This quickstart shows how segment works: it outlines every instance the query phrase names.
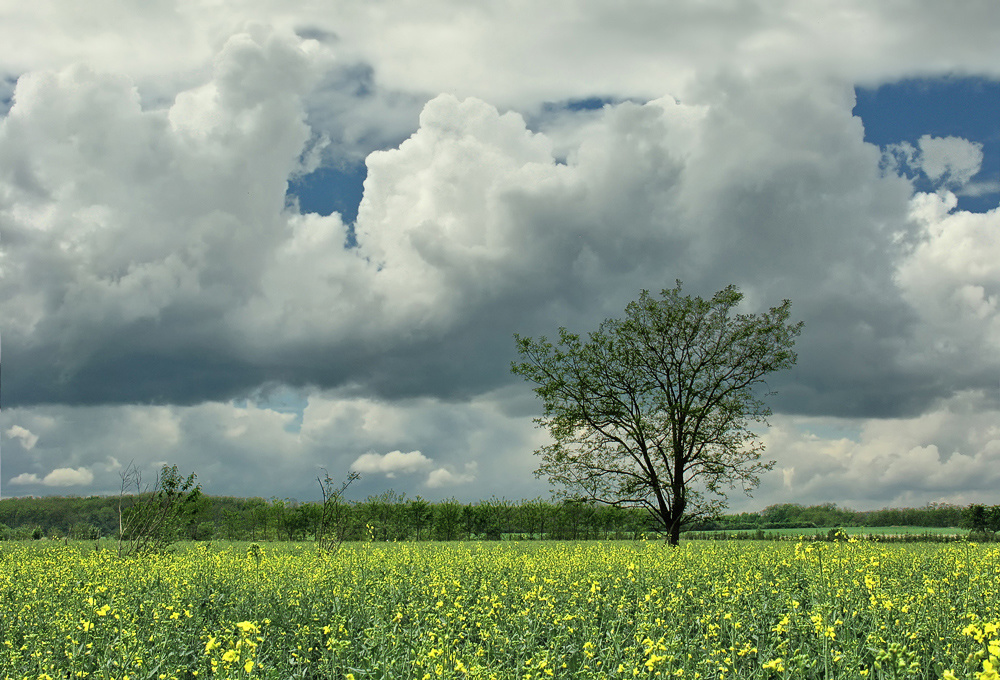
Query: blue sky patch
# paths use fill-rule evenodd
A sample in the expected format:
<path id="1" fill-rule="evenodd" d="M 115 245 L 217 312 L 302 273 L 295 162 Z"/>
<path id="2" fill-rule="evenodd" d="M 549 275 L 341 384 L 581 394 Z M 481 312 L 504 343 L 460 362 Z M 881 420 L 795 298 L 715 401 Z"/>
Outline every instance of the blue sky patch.
<path id="1" fill-rule="evenodd" d="M 983 161 L 979 174 L 972 179 L 974 184 L 993 183 L 993 190 L 977 195 L 959 195 L 959 209 L 975 212 L 983 212 L 996 208 L 1000 202 L 1000 194 L 995 187 L 1000 181 L 1000 82 L 979 78 L 940 78 L 936 79 L 909 79 L 872 88 L 856 88 L 857 103 L 854 112 L 864 123 L 866 141 L 881 147 L 906 142 L 916 147 L 923 134 L 935 137 L 960 137 L 982 145 Z M 917 190 L 931 191 L 934 187 L 926 177 L 914 177 Z"/>
<path id="2" fill-rule="evenodd" d="M 353 224 L 357 217 L 358 208 L 363 194 L 363 184 L 367 174 L 367 167 L 362 163 L 345 167 L 323 166 L 311 173 L 289 181 L 287 195 L 298 197 L 300 209 L 304 213 L 317 213 L 326 217 L 333 212 L 339 212 L 345 224 Z"/>

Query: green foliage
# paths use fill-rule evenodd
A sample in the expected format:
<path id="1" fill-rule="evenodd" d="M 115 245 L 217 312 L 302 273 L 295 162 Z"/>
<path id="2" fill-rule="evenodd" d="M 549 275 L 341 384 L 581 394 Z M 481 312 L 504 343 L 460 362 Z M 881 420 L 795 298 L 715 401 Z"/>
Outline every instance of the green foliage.
<path id="1" fill-rule="evenodd" d="M 406 540 L 409 536 L 410 530 L 405 503 L 405 493 L 399 493 L 391 489 L 379 494 L 370 496 L 359 505 L 360 514 L 364 521 L 364 526 L 370 529 L 375 540 L 388 541 L 399 541 Z"/>
<path id="2" fill-rule="evenodd" d="M 398 540 L 528 539 L 636 539 L 656 530 L 655 522 L 645 510 L 564 500 L 556 503 L 542 498 L 514 501 L 494 498 L 475 503 L 462 503 L 453 498 L 433 503 L 417 498 L 382 508 L 382 518 L 399 528 L 391 534 Z M 692 538 L 692 532 L 706 532 L 705 537 L 717 538 L 720 531 L 729 536 L 751 537 L 759 530 L 768 537 L 810 535 L 834 527 L 842 527 L 850 534 L 878 540 L 923 540 L 931 532 L 966 536 L 955 527 L 968 527 L 969 508 L 935 503 L 919 508 L 886 508 L 870 511 L 857 511 L 827 503 L 817 505 L 779 504 L 761 510 L 701 519 L 689 525 L 683 538 Z M 286 511 L 295 514 L 302 529 L 292 531 L 297 539 L 316 540 L 317 518 L 322 513 L 319 503 L 200 495 L 200 501 L 179 530 L 180 538 L 192 540 L 222 540 L 276 541 L 288 538 Z M 117 511 L 119 497 L 29 497 L 0 499 L 0 540 L 27 540 L 55 535 L 77 540 L 93 540 L 101 536 L 117 536 L 117 518 L 109 520 Z M 373 516 L 369 504 L 341 499 L 333 526 L 335 537 L 359 541 L 367 536 L 367 524 Z M 430 514 L 430 519 L 414 520 L 414 507 Z M 984 531 L 973 536 L 978 541 L 989 540 Z M 379 533 L 378 540 L 389 539 L 391 533 Z"/>
<path id="3" fill-rule="evenodd" d="M 327 552 L 335 552 L 347 537 L 350 525 L 350 509 L 344 497 L 347 490 L 353 482 L 358 480 L 361 476 L 356 472 L 350 472 L 345 480 L 338 486 L 333 478 L 324 469 L 323 476 L 317 478 L 320 487 L 322 498 L 321 503 L 318 508 L 318 520 L 315 538 L 320 550 Z"/>
<path id="4" fill-rule="evenodd" d="M 829 542 L 848 540 L 862 541 L 869 543 L 951 543 L 969 540 L 970 535 L 954 527 L 950 528 L 915 527 L 886 527 L 878 528 L 854 527 L 823 529 L 805 529 L 741 530 L 687 531 L 682 536 L 685 541 L 786 541 Z"/>
<path id="5" fill-rule="evenodd" d="M 202 496 L 194 472 L 185 478 L 180 473 L 176 465 L 162 467 L 151 488 L 143 485 L 141 471 L 131 463 L 121 475 L 122 482 L 118 508 L 119 512 L 118 556 L 138 555 L 162 551 L 171 544 L 183 538 L 193 525 L 194 518 L 207 502 Z"/>
<path id="6" fill-rule="evenodd" d="M 581 498 L 611 505 L 644 507 L 655 517 L 676 545 L 682 524 L 697 517 L 715 515 L 724 507 L 727 490 L 738 487 L 748 494 L 759 484 L 759 475 L 774 464 L 761 459 L 762 445 L 750 425 L 764 421 L 771 412 L 760 397 L 766 375 L 793 366 L 797 357 L 792 349 L 803 324 L 789 323 L 790 301 L 761 314 L 739 314 L 735 311 L 744 296 L 732 285 L 707 300 L 682 293 L 680 281 L 673 290 L 664 290 L 658 300 L 643 290 L 639 299 L 627 305 L 624 319 L 607 319 L 585 340 L 561 327 L 558 342 L 515 336 L 521 363 L 512 363 L 512 371 L 537 386 L 533 389 L 543 404 L 543 417 L 536 421 L 549 430 L 555 443 L 538 450 L 542 461 L 536 474 L 547 477 L 566 498 Z"/>
<path id="7" fill-rule="evenodd" d="M 966 526 L 963 517 L 969 512 L 959 506 L 937 503 L 932 503 L 920 508 L 886 508 L 870 511 L 856 511 L 829 503 L 807 506 L 790 503 L 771 505 L 756 513 L 747 512 L 729 515 L 723 515 L 693 523 L 688 530 L 697 532 L 708 531 L 743 532 L 760 530 L 767 531 L 787 531 L 792 534 L 809 533 L 811 531 L 792 531 L 836 527 L 861 527 L 876 530 L 893 526 L 893 533 L 901 533 L 907 527 L 939 529 Z M 861 533 L 882 533 L 877 531 Z"/>
<path id="8" fill-rule="evenodd" d="M 973 504 L 966 509 L 963 519 L 963 525 L 970 529 L 971 533 L 979 540 L 986 541 L 993 541 L 1000 530 L 1000 506 L 996 505 L 990 506 L 979 504 Z"/>
<path id="9" fill-rule="evenodd" d="M 462 505 L 453 498 L 432 506 L 434 539 L 442 541 L 450 541 L 459 538 L 461 531 Z"/>
<path id="10" fill-rule="evenodd" d="M 413 538 L 416 540 L 421 540 L 426 537 L 428 531 L 433 519 L 433 511 L 430 504 L 419 496 L 414 499 L 410 499 L 406 504 L 406 508 L 409 515 L 409 519 L 413 532 Z"/>

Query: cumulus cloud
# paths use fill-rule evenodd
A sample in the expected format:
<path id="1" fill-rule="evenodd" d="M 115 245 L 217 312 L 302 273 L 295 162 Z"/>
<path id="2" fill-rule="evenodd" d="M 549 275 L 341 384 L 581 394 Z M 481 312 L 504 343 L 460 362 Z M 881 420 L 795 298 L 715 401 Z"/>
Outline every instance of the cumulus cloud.
<path id="1" fill-rule="evenodd" d="M 0 125 L 6 202 L 0 205 L 9 273 L 0 282 L 10 350 L 27 370 L 13 374 L 9 392 L 17 403 L 194 402 L 244 395 L 267 380 L 332 388 L 351 384 L 386 399 L 424 394 L 460 399 L 510 382 L 511 333 L 550 333 L 560 324 L 583 330 L 620 311 L 640 288 L 660 289 L 680 277 L 694 293 L 708 294 L 735 281 L 759 307 L 790 297 L 809 328 L 800 348 L 807 376 L 779 407 L 799 411 L 884 414 L 918 408 L 939 395 L 897 357 L 913 309 L 894 289 L 894 264 L 915 226 L 908 219 L 909 182 L 878 171 L 878 152 L 864 141 L 848 83 L 781 71 L 748 77 L 729 73 L 704 79 L 682 103 L 669 95 L 643 104 L 625 101 L 585 115 L 587 135 L 560 136 L 558 120 L 547 128 L 554 138 L 529 129 L 524 116 L 479 99 L 437 95 L 423 107 L 416 131 L 398 147 L 372 153 L 354 232 L 358 246 L 345 249 L 349 229 L 338 216 L 301 215 L 284 205 L 288 177 L 300 168 L 312 142 L 304 100 L 328 60 L 323 49 L 288 32 L 257 30 L 232 36 L 220 47 L 209 81 L 179 93 L 167 109 L 145 109 L 131 80 L 81 67 L 26 75 L 19 80 L 13 108 Z"/>
<path id="2" fill-rule="evenodd" d="M 18 439 L 23 449 L 29 451 L 33 449 L 37 443 L 39 438 L 29 430 L 19 425 L 14 425 L 6 431 L 7 438 Z"/>
<path id="3" fill-rule="evenodd" d="M 918 141 L 921 154 L 920 165 L 923 172 L 933 181 L 953 187 L 963 187 L 980 171 L 983 159 L 983 147 L 981 143 L 974 143 L 962 138 L 952 136 L 939 138 L 924 134 Z"/>
<path id="4" fill-rule="evenodd" d="M 878 3 L 858 2 L 830 11 L 788 2 L 766 10 L 748 1 L 724 15 L 698 2 L 663 3 L 626 13 L 584 3 L 571 27 L 556 9 L 532 5 L 530 18 L 507 3 L 479 4 L 456 21 L 452 2 L 441 0 L 386 13 L 361 5 L 287 7 L 255 0 L 240 6 L 124 15 L 120 24 L 149 42 L 108 40 L 84 15 L 26 6 L 0 27 L 0 67 L 16 85 L 0 122 L 0 311 L 10 368 L 4 388 L 5 432 L 33 454 L 3 461 L 13 483 L 26 485 L 93 478 L 78 490 L 114 492 L 118 461 L 176 462 L 217 492 L 306 497 L 320 468 L 368 467 L 379 480 L 362 480 L 358 493 L 375 493 L 391 473 L 429 489 L 457 489 L 472 496 L 538 494 L 530 452 L 545 440 L 529 421 L 538 404 L 509 374 L 513 333 L 552 335 L 560 325 L 586 332 L 645 289 L 658 290 L 681 278 L 690 292 L 706 295 L 734 282 L 746 292 L 748 312 L 791 298 L 795 317 L 806 321 L 796 370 L 774 378 L 784 428 L 809 427 L 820 416 L 860 425 L 871 416 L 902 424 L 996 380 L 997 213 L 958 212 L 952 193 L 983 192 L 982 149 L 971 140 L 927 136 L 892 151 L 898 165 L 888 168 L 853 114 L 853 86 L 916 73 L 1000 73 L 1000 44 L 987 38 L 997 11 L 987 4 L 954 7 L 928 2 L 904 16 Z M 364 156 L 368 173 L 355 225 L 337 215 L 302 214 L 285 200 L 289 179 L 325 163 L 356 163 Z M 820 436 L 807 446 L 792 435 L 781 443 L 805 459 L 783 459 L 782 488 L 809 490 L 819 462 L 856 449 L 851 438 Z M 929 435 L 901 448 L 926 468 L 960 450 L 950 474 L 990 463 L 988 447 L 951 449 Z M 303 402 L 292 410 L 270 407 L 258 389 L 286 384 Z M 595 95 L 610 103 L 598 111 L 577 111 L 555 103 Z M 915 194 L 905 171 L 921 171 L 941 193 Z"/>
<path id="5" fill-rule="evenodd" d="M 129 384 L 140 386 L 146 381 L 126 378 L 141 366 L 166 376 L 187 362 L 173 363 L 162 348 L 175 348 L 186 354 L 198 347 L 207 361 L 197 372 L 226 381 L 224 364 L 234 361 L 218 355 L 222 319 L 258 288 L 260 272 L 283 237 L 286 183 L 311 139 L 300 98 L 314 78 L 307 49 L 286 35 L 261 31 L 230 37 L 216 57 L 211 81 L 180 93 L 167 110 L 145 109 L 131 80 L 82 66 L 23 75 L 18 81 L 11 110 L 0 123 L 0 145 L 5 161 L 0 169 L 0 215 L 4 230 L 5 269 L 2 282 L 6 339 L 19 364 L 33 365 L 35 389 L 15 378 L 8 393 L 41 400 L 90 401 L 105 389 L 128 401 Z M 161 384 L 159 398 L 184 399 L 178 391 Z M 63 388 L 58 398 L 49 390 Z"/>
<path id="6" fill-rule="evenodd" d="M 648 100 L 669 92 L 683 96 L 705 76 L 734 68 L 753 75 L 791 66 L 800 72 L 829 74 L 853 82 L 883 82 L 915 74 L 967 72 L 1000 76 L 1000 53 L 992 32 L 997 12 L 990 3 L 969 3 L 954 8 L 923 1 L 904 14 L 891 5 L 854 0 L 827 7 L 786 1 L 764 7 L 752 1 L 732 3 L 724 10 L 693 0 L 630 7 L 628 12 L 591 2 L 580 3 L 569 22 L 562 7 L 515 6 L 501 0 L 463 7 L 458 21 L 455 0 L 435 0 L 415 5 L 398 5 L 390 13 L 376 6 L 308 2 L 287 6 L 267 0 L 248 0 L 237 5 L 200 3 L 187 9 L 164 6 L 114 7 L 117 34 L 98 20 L 103 12 L 52 11 L 44 6 L 20 5 L 0 27 L 0 43 L 9 47 L 0 58 L 0 73 L 13 78 L 30 71 L 57 70 L 81 61 L 99 70 L 121 72 L 140 85 L 149 101 L 166 102 L 204 77 L 220 47 L 230 36 L 261 25 L 296 33 L 309 45 L 335 51 L 337 57 L 312 98 L 312 116 L 339 148 L 374 149 L 406 137 L 421 103 L 442 92 L 475 96 L 505 107 L 531 111 L 551 102 L 597 95 Z"/>
<path id="7" fill-rule="evenodd" d="M 9 483 L 15 485 L 39 485 L 51 487 L 89 486 L 94 480 L 94 474 L 85 467 L 71 468 L 56 468 L 41 478 L 36 473 L 22 473 L 10 479 Z"/>
<path id="8" fill-rule="evenodd" d="M 458 473 L 443 467 L 433 470 L 428 476 L 426 483 L 427 487 L 434 489 L 471 483 L 476 480 L 477 465 L 475 462 L 464 465 L 464 472 Z"/>
<path id="9" fill-rule="evenodd" d="M 92 483 L 94 479 L 93 473 L 85 468 L 82 467 L 78 468 L 59 468 L 54 470 L 48 474 L 42 479 L 42 483 L 46 486 L 58 487 L 81 486 L 86 486 Z"/>
<path id="10" fill-rule="evenodd" d="M 30 129 L 36 107 L 55 121 L 68 114 L 41 104 L 62 92 L 61 77 L 125 103 L 120 128 L 154 129 L 153 139 L 187 164 L 200 155 L 227 169 L 259 141 L 226 131 L 207 113 L 217 110 L 277 143 L 260 163 L 284 162 L 283 170 L 254 165 L 240 171 L 272 198 L 241 194 L 222 171 L 176 180 L 152 166 L 155 181 L 78 214 L 91 216 L 91 227 L 57 216 L 73 201 L 39 198 L 38 211 L 9 210 L 25 261 L 57 253 L 64 270 L 93 272 L 82 279 L 50 275 L 27 287 L 4 280 L 20 364 L 49 379 L 14 385 L 29 401 L 202 400 L 251 388 L 265 378 L 358 389 L 351 399 L 310 398 L 298 435 L 310 438 L 329 422 L 351 423 L 352 463 L 361 450 L 418 451 L 475 422 L 419 424 L 409 437 L 397 419 L 413 428 L 421 402 L 383 402 L 401 395 L 466 396 L 509 383 L 510 333 L 551 333 L 558 324 L 584 330 L 620 310 L 640 287 L 658 289 L 682 277 L 692 291 L 707 294 L 735 280 L 761 308 L 789 296 L 810 332 L 802 338 L 799 370 L 778 408 L 812 413 L 883 414 L 918 409 L 940 395 L 941 385 L 925 382 L 926 363 L 902 361 L 925 351 L 926 338 L 905 336 L 917 303 L 901 294 L 899 259 L 913 256 L 923 228 L 912 215 L 908 181 L 879 173 L 879 152 L 863 142 L 848 86 L 832 81 L 790 83 L 788 74 L 749 81 L 728 76 L 685 104 L 668 97 L 643 104 L 624 102 L 587 115 L 587 128 L 560 163 L 550 136 L 530 130 L 523 117 L 483 101 L 443 95 L 426 104 L 416 132 L 397 148 L 373 154 L 356 227 L 358 247 L 345 249 L 347 229 L 339 217 L 288 213 L 279 197 L 310 136 L 299 106 L 258 92 L 252 108 L 225 88 L 251 73 L 274 80 L 282 70 L 256 62 L 269 60 L 309 68 L 294 40 L 246 35 L 226 44 L 213 82 L 185 93 L 160 117 L 137 106 L 126 82 L 75 70 L 30 84 L 7 123 Z M 235 479 L 221 470 L 257 432 L 283 443 L 273 450 L 310 451 L 284 438 L 295 417 L 268 411 L 264 420 L 249 418 L 221 401 L 195 409 L 129 408 L 109 412 L 150 422 L 143 429 L 162 434 L 154 449 L 172 451 L 202 435 L 218 445 L 208 472 Z M 154 203 L 163 214 L 147 216 L 158 225 L 173 213 L 154 192 L 175 185 L 181 212 L 204 226 L 188 237 L 129 232 L 137 204 Z M 471 476 L 461 460 L 436 458 L 432 487 Z M 104 242 L 119 238 L 118 257 L 137 262 L 103 270 Z M 53 159 L 51 167 L 34 163 L 34 176 L 59 176 Z M 71 197 L 76 189 L 67 177 L 52 184 Z M 57 337 L 55 362 L 40 349 Z M 7 177 L 20 192 L 30 185 L 14 173 Z M 528 448 L 519 452 L 526 474 L 532 466 Z M 39 295 L 66 303 L 38 306 Z M 23 266 L 18 273 L 26 278 L 42 270 Z"/>
<path id="11" fill-rule="evenodd" d="M 919 227 L 909 252 L 898 264 L 895 279 L 903 297 L 911 305 L 920 321 L 912 333 L 913 350 L 902 359 L 925 373 L 932 373 L 949 389 L 995 386 L 1000 369 L 1000 317 L 997 307 L 1000 290 L 1000 208 L 984 213 L 971 213 L 955 209 L 957 201 L 953 194 L 917 194 L 911 202 L 911 218 Z"/>
<path id="12" fill-rule="evenodd" d="M 413 451 L 405 453 L 397 450 L 382 454 L 371 452 L 359 456 L 351 465 L 352 470 L 362 473 L 378 473 L 390 478 L 396 477 L 396 473 L 411 474 L 433 465 L 433 460 L 426 457 L 419 451 Z"/>
<path id="13" fill-rule="evenodd" d="M 924 134 L 917 142 L 916 148 L 907 141 L 889 145 L 885 151 L 885 162 L 894 171 L 910 169 L 922 172 L 927 178 L 937 186 L 956 191 L 964 191 L 974 176 L 979 173 L 983 160 L 983 144 L 952 136 L 944 137 L 934 137 Z M 980 192 L 982 188 L 972 188 L 973 193 Z"/>
<path id="14" fill-rule="evenodd" d="M 776 470 L 765 477 L 760 490 L 765 498 L 783 497 L 786 501 L 807 503 L 836 502 L 859 509 L 917 506 L 932 502 L 966 503 L 994 497 L 996 486 L 1000 481 L 1000 429 L 997 425 L 999 413 L 996 400 L 979 391 L 966 391 L 940 402 L 932 409 L 918 417 L 851 421 L 831 419 L 777 417 L 764 437 L 769 452 L 777 457 Z"/>
<path id="15" fill-rule="evenodd" d="M 22 473 L 13 477 L 9 480 L 9 484 L 16 485 L 34 485 L 41 484 L 41 480 L 35 473 Z"/>

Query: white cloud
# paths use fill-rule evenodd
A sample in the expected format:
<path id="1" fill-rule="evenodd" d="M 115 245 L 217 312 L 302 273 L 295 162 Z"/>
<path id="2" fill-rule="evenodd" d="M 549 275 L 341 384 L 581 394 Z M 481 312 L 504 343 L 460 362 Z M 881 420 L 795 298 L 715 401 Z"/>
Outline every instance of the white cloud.
<path id="1" fill-rule="evenodd" d="M 768 455 L 778 460 L 775 471 L 765 476 L 754 507 L 771 502 L 836 502 L 858 509 L 917 506 L 932 502 L 966 504 L 972 502 L 998 503 L 997 487 L 1000 482 L 1000 414 L 996 400 L 981 392 L 969 391 L 943 401 L 923 415 L 911 418 L 861 420 L 778 416 L 764 435 Z"/>
<path id="2" fill-rule="evenodd" d="M 328 49 L 336 53 L 335 69 L 364 67 L 372 73 L 356 84 L 350 74 L 332 79 L 314 95 L 319 112 L 337 111 L 335 118 L 322 124 L 334 135 L 367 143 L 379 135 L 369 121 L 379 121 L 379 129 L 404 127 L 399 118 L 414 111 L 413 105 L 445 91 L 527 111 L 545 102 L 598 94 L 649 99 L 668 92 L 683 97 L 704 78 L 730 69 L 752 75 L 783 69 L 832 75 L 854 82 L 883 82 L 914 74 L 965 72 L 1000 76 L 1000 52 L 992 32 L 998 17 L 992 3 L 964 3 L 959 6 L 922 3 L 903 14 L 890 4 L 851 0 L 828 6 L 791 2 L 763 5 L 748 1 L 731 3 L 724 9 L 693 0 L 610 8 L 605 3 L 579 2 L 569 19 L 564 7 L 491 0 L 457 10 L 454 0 L 394 4 L 391 11 L 361 3 L 276 3 L 271 0 L 249 0 L 238 3 L 196 3 L 186 7 L 140 5 L 89 8 L 86 13 L 23 2 L 6 16 L 0 30 L 0 43 L 8 47 L 0 58 L 0 73 L 15 76 L 34 70 L 58 70 L 79 62 L 129 75 L 153 101 L 167 101 L 202 78 L 228 37 L 262 24 L 286 32 L 299 31 L 314 50 Z M 112 13 L 116 17 L 113 31 L 100 19 Z"/>
<path id="3" fill-rule="evenodd" d="M 950 187 L 963 187 L 980 171 L 983 159 L 983 147 L 981 143 L 971 142 L 965 139 L 951 136 L 941 138 L 924 135 L 917 141 L 921 151 L 920 166 L 923 172 L 933 181 L 942 183 Z"/>
<path id="4" fill-rule="evenodd" d="M 29 430 L 19 425 L 15 425 L 7 429 L 6 434 L 9 438 L 20 440 L 20 444 L 24 450 L 29 451 L 33 449 L 39 440 L 38 436 L 34 434 Z"/>
<path id="5" fill-rule="evenodd" d="M 921 322 L 915 329 L 915 349 L 906 360 L 957 385 L 987 381 L 993 384 L 1000 367 L 1000 244 L 1000 208 L 984 213 L 972 213 L 955 209 L 957 202 L 953 194 L 918 194 L 912 201 L 911 218 L 919 227 L 909 252 L 897 265 L 896 281 L 902 295 L 909 303 Z"/>
<path id="6" fill-rule="evenodd" d="M 19 384 L 35 401 L 61 400 L 74 393 L 92 400 L 199 402 L 247 392 L 268 378 L 327 387 L 353 383 L 382 395 L 466 395 L 506 383 L 511 332 L 535 334 L 563 325 L 586 328 L 615 313 L 643 287 L 657 290 L 680 278 L 701 294 L 735 281 L 763 304 L 794 296 L 814 329 L 830 318 L 829 301 L 886 322 L 903 307 L 891 289 L 892 232 L 904 231 L 908 183 L 878 175 L 878 158 L 851 112 L 853 90 L 847 83 L 783 73 L 711 76 L 681 104 L 668 96 L 643 105 L 627 102 L 587 116 L 586 134 L 559 135 L 559 122 L 549 124 L 567 159 L 557 164 L 553 139 L 528 129 L 522 116 L 477 99 L 436 96 L 424 106 L 417 131 L 397 148 L 372 154 L 356 228 L 358 248 L 344 249 L 348 229 L 338 216 L 298 215 L 284 209 L 284 192 L 312 138 L 303 101 L 327 59 L 287 32 L 255 29 L 224 41 L 204 84 L 180 92 L 167 110 L 146 110 L 131 79 L 79 67 L 22 77 L 11 113 L 0 125 L 7 202 L 0 206 L 14 245 L 4 248 L 12 269 L 0 282 L 10 339 L 29 353 L 33 379 Z M 822 347 L 825 364 L 845 358 Z M 869 343 L 863 350 L 876 354 L 886 351 Z"/>
<path id="7" fill-rule="evenodd" d="M 78 468 L 59 468 L 54 470 L 45 476 L 42 480 L 43 485 L 53 487 L 88 486 L 93 482 L 94 476 L 92 472 L 85 468 L 82 467 Z"/>
<path id="8" fill-rule="evenodd" d="M 397 450 L 382 454 L 371 452 L 359 456 L 351 465 L 352 470 L 362 473 L 376 473 L 383 474 L 387 477 L 392 478 L 398 473 L 411 474 L 433 465 L 433 460 L 426 457 L 420 451 L 402 452 Z"/>
<path id="9" fill-rule="evenodd" d="M 878 158 L 850 113 L 851 88 L 836 82 L 725 79 L 688 104 L 666 98 L 643 105 L 627 102 L 587 116 L 587 134 L 575 136 L 564 165 L 555 162 L 553 141 L 528 129 L 522 117 L 478 100 L 441 96 L 427 103 L 417 132 L 398 148 L 373 155 L 357 227 L 358 249 L 344 250 L 346 228 L 338 216 L 289 215 L 277 199 L 309 135 L 294 99 L 275 103 L 259 92 L 225 94 L 241 78 L 278 78 L 269 62 L 305 64 L 294 43 L 244 36 L 226 43 L 211 83 L 181 95 L 165 120 L 138 108 L 127 82 L 77 70 L 28 82 L 14 120 L 42 144 L 43 130 L 65 126 L 67 95 L 74 89 L 110 97 L 124 111 L 118 129 L 152 130 L 142 144 L 169 152 L 162 158 L 124 143 L 121 155 L 153 175 L 147 184 L 133 181 L 128 197 L 110 193 L 111 180 L 125 181 L 119 167 L 88 175 L 78 148 L 38 166 L 67 197 L 17 217 L 38 266 L 57 251 L 65 271 L 93 272 L 81 277 L 51 275 L 12 290 L 11 307 L 43 312 L 28 293 L 39 288 L 55 299 L 74 299 L 92 311 L 93 319 L 67 303 L 21 327 L 22 337 L 58 337 L 64 375 L 93 351 L 136 352 L 140 358 L 169 346 L 173 357 L 225 350 L 224 358 L 251 366 L 282 366 L 306 379 L 366 383 L 385 393 L 477 390 L 481 371 L 487 386 L 506 381 L 511 332 L 549 332 L 560 323 L 583 329 L 621 309 L 639 287 L 669 286 L 678 275 L 702 293 L 736 280 L 762 305 L 792 296 L 820 339 L 827 321 L 843 336 L 843 323 L 824 311 L 832 290 L 852 314 L 862 309 L 880 324 L 879 304 L 892 306 L 892 235 L 913 228 L 906 220 L 908 184 L 878 173 Z M 291 415 L 256 409 L 252 417 L 224 402 L 208 402 L 197 408 L 131 407 L 104 411 L 115 422 L 91 441 L 108 441 L 130 422 L 149 460 L 171 460 L 188 448 L 205 456 L 185 456 L 203 479 L 236 481 L 270 465 L 309 479 L 309 465 L 330 464 L 320 447 L 337 440 L 347 466 L 364 450 L 419 451 L 503 422 L 477 404 L 450 412 L 435 398 L 393 402 L 362 393 L 347 397 L 312 394 L 297 432 Z M 469 472 L 458 451 L 434 458 L 429 487 L 474 480 L 486 491 L 496 478 Z M 839 380 L 850 373 L 837 364 L 838 352 L 853 367 L 872 345 L 814 349 Z M 99 189 L 100 207 L 84 209 L 84 195 L 59 165 L 68 160 Z M 269 202 L 229 184 L 228 172 L 247 157 L 242 177 L 273 197 Z M 523 439 L 506 453 L 530 480 L 532 448 Z M 120 262 L 111 267 L 101 262 L 109 239 L 118 239 Z M 150 236 L 126 228 L 141 216 L 160 226 Z M 120 443 L 87 464 L 131 457 Z M 179 163 L 193 175 L 176 180 L 164 169 Z M 200 226 L 179 235 L 169 230 L 187 218 Z M 202 385 L 200 364 L 179 384 Z M 256 154 L 259 133 L 277 147 Z M 163 202 L 162 187 L 173 188 L 176 201 Z M 866 364 L 859 364 L 857 379 L 871 381 Z M 123 374 L 122 390 L 136 383 L 134 374 Z M 19 274 L 29 279 L 41 268 L 24 267 Z M 210 173 L 194 164 L 196 158 L 216 168 Z M 28 184 L 9 176 L 23 192 Z"/>
<path id="10" fill-rule="evenodd" d="M 958 195 L 965 196 L 975 197 L 994 194 L 1000 194 L 1000 180 L 990 180 L 972 181 L 957 190 Z"/>
<path id="11" fill-rule="evenodd" d="M 477 465 L 475 462 L 464 465 L 464 472 L 458 473 L 443 467 L 434 470 L 430 472 L 426 481 L 427 488 L 438 488 L 468 484 L 476 480 Z"/>
<path id="12" fill-rule="evenodd" d="M 108 456 L 106 460 L 103 464 L 99 464 L 104 468 L 105 472 L 116 472 L 122 469 L 123 466 L 119 460 L 113 456 Z"/>
<path id="13" fill-rule="evenodd" d="M 33 473 L 22 473 L 10 479 L 8 484 L 17 485 L 41 485 L 52 487 L 89 486 L 94 480 L 94 474 L 85 467 L 73 468 L 66 467 L 54 469 L 42 478 Z"/>
<path id="14" fill-rule="evenodd" d="M 18 80 L 13 108 L 0 122 L 0 188 L 0 211 L 5 227 L 3 294 L 6 339 L 16 342 L 48 335 L 54 373 L 36 384 L 49 387 L 73 376 L 90 361 L 109 361 L 102 375 L 109 376 L 124 362 L 101 357 L 119 342 L 131 347 L 148 341 L 165 346 L 201 345 L 202 354 L 227 333 L 219 326 L 259 288 L 261 273 L 283 240 L 288 217 L 284 212 L 287 178 L 297 170 L 310 138 L 301 96 L 315 81 L 318 60 L 290 34 L 258 30 L 233 36 L 219 49 L 209 81 L 179 93 L 167 110 L 145 109 L 133 81 L 119 74 L 103 73 L 82 65 L 25 74 Z"/>
<path id="15" fill-rule="evenodd" d="M 43 480 L 33 473 L 22 473 L 9 480 L 9 484 L 16 485 L 32 485 L 41 484 Z"/>
<path id="16" fill-rule="evenodd" d="M 919 138 L 916 147 L 906 141 L 886 146 L 883 162 L 890 171 L 897 172 L 908 168 L 922 172 L 932 182 L 943 189 L 958 191 L 964 195 L 975 195 L 988 192 L 991 183 L 971 185 L 971 179 L 979 173 L 984 158 L 982 144 L 954 136 L 942 137 L 934 137 L 925 134 Z"/>
<path id="17" fill-rule="evenodd" d="M 512 282 L 510 267 L 516 266 L 515 253 L 522 250 L 524 234 L 511 221 L 506 196 L 545 183 L 558 192 L 560 183 L 547 138 L 528 132 L 523 119 L 516 113 L 500 114 L 495 107 L 474 98 L 462 101 L 444 94 L 428 103 L 421 114 L 419 130 L 397 149 L 374 153 L 367 159 L 368 171 L 365 195 L 359 210 L 357 231 L 361 252 L 383 268 L 372 281 L 384 295 L 393 316 L 416 317 L 422 325 L 449 323 L 457 306 L 474 301 L 484 288 L 491 292 Z"/>

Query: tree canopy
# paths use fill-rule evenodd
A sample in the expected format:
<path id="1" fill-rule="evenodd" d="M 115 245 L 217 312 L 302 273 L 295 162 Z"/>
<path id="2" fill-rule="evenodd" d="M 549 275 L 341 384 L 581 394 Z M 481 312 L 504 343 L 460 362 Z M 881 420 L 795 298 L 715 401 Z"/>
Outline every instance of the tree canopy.
<path id="1" fill-rule="evenodd" d="M 751 428 L 772 413 L 762 399 L 767 395 L 765 375 L 793 366 L 797 358 L 792 348 L 803 324 L 789 322 L 790 301 L 759 314 L 735 313 L 744 295 L 734 286 L 728 286 L 708 300 L 683 294 L 680 280 L 674 289 L 663 290 L 659 300 L 646 291 L 626 307 L 624 319 L 607 319 L 585 339 L 560 327 L 557 343 L 514 335 L 522 361 L 512 363 L 512 371 L 533 383 L 543 406 L 543 416 L 536 421 L 551 432 L 553 443 L 538 450 L 542 462 L 535 474 L 548 477 L 561 494 L 613 505 L 645 507 L 658 519 L 673 545 L 678 542 L 682 524 L 696 517 L 717 514 L 725 505 L 726 491 L 738 487 L 748 494 L 759 484 L 759 474 L 773 467 L 773 461 L 762 461 L 763 444 Z"/>

